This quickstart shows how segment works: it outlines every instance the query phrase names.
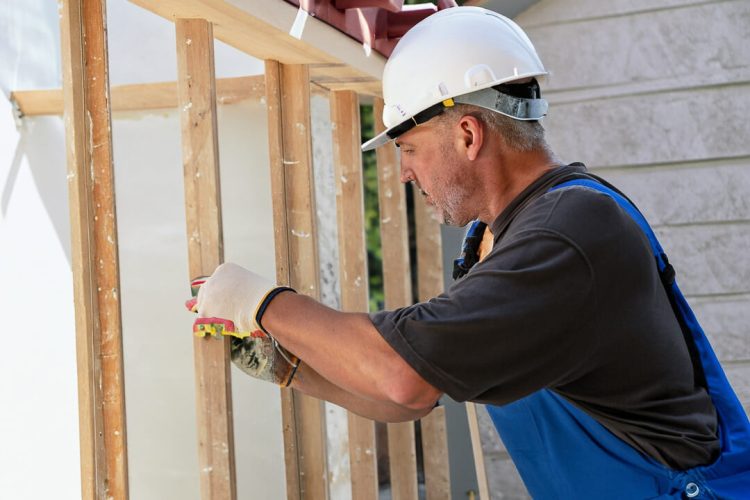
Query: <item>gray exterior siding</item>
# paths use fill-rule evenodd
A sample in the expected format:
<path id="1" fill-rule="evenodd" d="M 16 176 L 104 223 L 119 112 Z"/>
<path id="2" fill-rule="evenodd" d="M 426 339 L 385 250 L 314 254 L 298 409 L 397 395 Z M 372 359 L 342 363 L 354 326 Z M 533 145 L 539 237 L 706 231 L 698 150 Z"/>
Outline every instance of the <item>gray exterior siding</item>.
<path id="1" fill-rule="evenodd" d="M 677 279 L 711 341 L 747 411 L 750 407 L 750 175 L 750 4 L 745 0 L 719 1 L 661 0 L 542 0 L 515 18 L 527 31 L 551 74 L 544 94 L 550 102 L 550 114 L 545 120 L 550 145 L 566 161 L 581 161 L 626 192 L 650 221 L 677 271 Z M 526 498 L 526 494 L 485 413 L 483 417 L 484 448 L 493 499 Z"/>

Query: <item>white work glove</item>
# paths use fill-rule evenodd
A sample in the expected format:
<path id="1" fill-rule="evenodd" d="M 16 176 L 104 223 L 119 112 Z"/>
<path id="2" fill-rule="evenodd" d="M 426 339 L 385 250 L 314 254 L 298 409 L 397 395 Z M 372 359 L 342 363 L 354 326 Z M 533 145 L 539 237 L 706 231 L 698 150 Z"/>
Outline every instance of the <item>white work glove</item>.
<path id="1" fill-rule="evenodd" d="M 234 264 L 226 263 L 219 266 L 210 277 L 201 283 L 201 279 L 194 281 L 199 287 L 197 299 L 192 308 L 200 318 L 230 319 L 234 324 L 236 331 L 227 331 L 222 329 L 220 333 L 231 338 L 231 360 L 244 372 L 254 377 L 286 387 L 290 384 L 299 364 L 299 358 L 285 349 L 262 327 L 261 318 L 271 300 L 280 292 L 293 289 L 286 287 L 280 287 L 259 275 Z"/>
<path id="2" fill-rule="evenodd" d="M 257 330 L 263 330 L 260 321 L 265 308 L 277 292 L 290 289 L 283 287 L 279 287 L 271 281 L 238 265 L 231 263 L 226 263 L 217 267 L 213 274 L 200 286 L 197 297 L 197 310 L 199 318 L 214 317 L 232 320 L 240 332 L 251 332 Z"/>

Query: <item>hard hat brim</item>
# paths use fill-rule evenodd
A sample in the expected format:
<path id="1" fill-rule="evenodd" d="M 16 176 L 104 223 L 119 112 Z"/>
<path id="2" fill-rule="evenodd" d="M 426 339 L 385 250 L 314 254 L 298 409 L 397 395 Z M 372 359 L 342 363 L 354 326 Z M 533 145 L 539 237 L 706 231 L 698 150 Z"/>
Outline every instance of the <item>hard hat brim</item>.
<path id="1" fill-rule="evenodd" d="M 390 129 L 382 132 L 373 138 L 366 142 L 361 145 L 361 149 L 363 152 L 375 149 L 393 140 L 387 135 Z"/>

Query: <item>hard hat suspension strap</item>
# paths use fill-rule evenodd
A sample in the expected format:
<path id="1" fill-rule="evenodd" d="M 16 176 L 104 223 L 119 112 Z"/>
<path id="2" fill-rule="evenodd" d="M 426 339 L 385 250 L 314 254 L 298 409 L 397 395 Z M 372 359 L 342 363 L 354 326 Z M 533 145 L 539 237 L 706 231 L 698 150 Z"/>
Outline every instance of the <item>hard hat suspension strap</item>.
<path id="1" fill-rule="evenodd" d="M 455 97 L 454 99 L 456 103 L 470 104 L 497 112 L 515 119 L 525 121 L 534 121 L 540 119 L 547 114 L 548 104 L 546 99 L 517 97 L 504 93 L 494 88 L 487 88 L 481 90 Z"/>

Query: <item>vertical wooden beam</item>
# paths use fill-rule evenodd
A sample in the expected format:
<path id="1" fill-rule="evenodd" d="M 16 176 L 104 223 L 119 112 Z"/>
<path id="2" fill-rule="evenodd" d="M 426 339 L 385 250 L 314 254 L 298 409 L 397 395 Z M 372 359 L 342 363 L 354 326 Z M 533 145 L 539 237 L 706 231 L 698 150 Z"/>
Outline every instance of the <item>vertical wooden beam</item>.
<path id="1" fill-rule="evenodd" d="M 442 253 L 442 245 L 440 225 L 434 213 L 434 209 L 426 204 L 424 197 L 418 191 L 414 191 L 414 211 L 416 231 L 417 250 L 418 284 L 418 297 L 420 301 L 426 301 L 442 293 L 444 289 L 444 283 Z"/>
<path id="2" fill-rule="evenodd" d="M 434 215 L 433 209 L 426 204 L 423 197 L 415 189 L 414 200 L 417 246 L 418 290 L 419 300 L 424 301 L 441 294 L 444 287 L 442 253 L 442 244 L 439 224 Z M 450 472 L 445 415 L 445 407 L 437 407 L 427 416 L 421 420 L 426 493 L 428 500 L 450 499 Z"/>
<path id="3" fill-rule="evenodd" d="M 76 330 L 82 498 L 128 498 L 126 435 L 119 271 L 112 149 L 105 6 L 103 0 L 67 0 L 62 2 L 61 23 L 64 114 L 67 154 Z"/>
<path id="4" fill-rule="evenodd" d="M 425 478 L 426 500 L 449 500 L 451 496 L 449 454 L 448 454 L 445 406 L 438 406 L 430 414 L 421 420 L 423 458 Z"/>
<path id="5" fill-rule="evenodd" d="M 223 260 L 223 251 L 214 65 L 212 25 L 203 19 L 175 19 L 178 72 L 178 100 L 181 111 L 182 145 L 190 278 L 210 275 Z M 235 467 L 229 353 L 229 340 L 208 336 L 203 338 L 194 337 L 194 353 L 196 384 L 196 397 L 201 495 L 203 499 L 236 499 Z"/>
<path id="6" fill-rule="evenodd" d="M 400 181 L 395 146 L 389 144 L 376 149 L 377 161 L 384 292 L 386 309 L 394 309 L 410 305 L 412 300 L 406 197 L 404 186 Z M 388 423 L 388 445 L 391 485 L 392 500 L 416 500 L 418 495 L 415 429 L 414 422 Z M 374 98 L 373 112 L 375 123 L 375 133 L 381 133 L 385 129 L 382 119 L 383 99 Z"/>
<path id="7" fill-rule="evenodd" d="M 266 98 L 268 117 L 269 142 L 277 282 L 294 287 L 299 292 L 319 299 L 319 266 L 313 183 L 311 141 L 309 68 L 304 65 L 283 65 L 275 61 L 265 61 Z M 291 500 L 312 499 L 326 499 L 328 494 L 325 438 L 325 416 L 323 402 L 289 389 L 281 389 L 287 487 L 287 498 Z"/>
<path id="8" fill-rule="evenodd" d="M 466 406 L 467 416 L 472 445 L 473 456 L 474 460 L 477 478 L 477 482 L 479 491 L 479 500 L 491 500 L 489 492 L 489 487 L 482 447 L 476 404 L 467 401 Z"/>
<path id="9" fill-rule="evenodd" d="M 277 282 L 283 284 L 291 284 L 289 227 L 287 220 L 288 208 L 286 186 L 286 170 L 284 162 L 284 153 L 283 130 L 281 65 L 276 61 L 265 61 L 265 88 L 268 119 L 269 154 L 274 232 L 275 263 Z M 299 429 L 295 404 L 295 390 L 281 388 L 282 427 L 284 446 L 287 500 L 300 500 L 302 496 L 301 487 L 299 447 Z"/>
<path id="10" fill-rule="evenodd" d="M 357 94 L 352 91 L 332 91 L 330 95 L 333 154 L 336 188 L 338 235 L 340 263 L 340 278 L 342 309 L 349 312 L 367 312 L 369 308 L 367 257 L 365 238 L 363 181 L 359 104 Z M 348 417 L 350 461 L 353 499 L 378 500 L 377 459 L 374 422 L 349 412 Z"/>

